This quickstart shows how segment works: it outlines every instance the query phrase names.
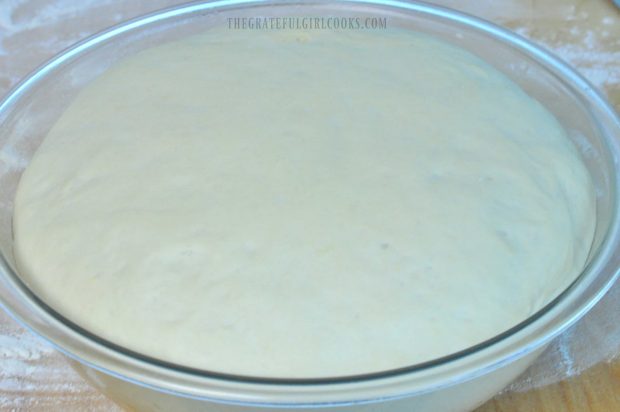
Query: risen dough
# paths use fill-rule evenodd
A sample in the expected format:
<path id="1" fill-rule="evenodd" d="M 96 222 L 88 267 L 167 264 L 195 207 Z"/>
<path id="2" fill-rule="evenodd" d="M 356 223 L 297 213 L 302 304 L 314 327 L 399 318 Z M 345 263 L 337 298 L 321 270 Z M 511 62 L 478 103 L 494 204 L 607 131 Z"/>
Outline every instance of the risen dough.
<path id="1" fill-rule="evenodd" d="M 113 342 L 154 357 L 199 368 L 256 376 L 311 377 L 355 374 L 405 366 L 454 352 L 489 338 L 524 320 L 567 286 L 583 267 L 594 231 L 594 196 L 589 176 L 576 151 L 553 116 L 498 71 L 466 51 L 422 35 L 396 30 L 377 32 L 271 32 L 215 30 L 150 49 L 121 62 L 84 89 L 47 136 L 21 180 L 15 206 L 15 252 L 23 277 L 46 302 L 77 324 Z"/>

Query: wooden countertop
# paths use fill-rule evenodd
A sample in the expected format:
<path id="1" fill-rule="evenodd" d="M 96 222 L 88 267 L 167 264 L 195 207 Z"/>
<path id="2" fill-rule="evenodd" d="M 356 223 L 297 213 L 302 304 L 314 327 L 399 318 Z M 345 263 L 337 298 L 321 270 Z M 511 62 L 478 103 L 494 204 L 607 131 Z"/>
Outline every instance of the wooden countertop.
<path id="1" fill-rule="evenodd" d="M 620 111 L 620 11 L 608 0 L 440 0 L 434 2 L 473 14 L 504 25 L 549 48 L 576 67 L 609 97 L 616 109 Z M 4 94 L 15 82 L 33 68 L 66 46 L 99 30 L 134 16 L 182 2 L 173 0 L 130 1 L 108 0 L 78 2 L 71 0 L 13 0 L 0 3 L 0 94 Z M 119 411 L 118 407 L 91 388 L 72 371 L 58 354 L 45 343 L 21 328 L 5 314 L 0 312 L 0 411 Z M 620 411 L 620 360 L 597 364 L 579 375 L 538 389 L 502 394 L 484 405 L 476 412 L 603 412 Z M 620 353 L 620 342 L 615 342 L 617 353 Z"/>

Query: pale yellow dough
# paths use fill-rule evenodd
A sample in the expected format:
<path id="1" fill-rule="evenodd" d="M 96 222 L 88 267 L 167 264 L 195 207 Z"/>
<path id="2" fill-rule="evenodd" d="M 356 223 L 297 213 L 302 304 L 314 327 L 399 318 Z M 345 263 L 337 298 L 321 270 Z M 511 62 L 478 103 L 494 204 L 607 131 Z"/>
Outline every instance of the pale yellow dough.
<path id="1" fill-rule="evenodd" d="M 514 326 L 555 297 L 582 269 L 593 237 L 595 197 L 589 176 L 575 148 L 553 116 L 501 73 L 468 52 L 426 36 L 397 30 L 362 32 L 234 31 L 221 29 L 149 49 L 118 64 L 85 88 L 50 132 L 22 177 L 15 203 L 15 253 L 23 277 L 44 300 L 74 322 L 111 341 L 156 358 L 220 372 L 269 377 L 318 377 L 365 373 L 406 366 L 467 348 Z"/>

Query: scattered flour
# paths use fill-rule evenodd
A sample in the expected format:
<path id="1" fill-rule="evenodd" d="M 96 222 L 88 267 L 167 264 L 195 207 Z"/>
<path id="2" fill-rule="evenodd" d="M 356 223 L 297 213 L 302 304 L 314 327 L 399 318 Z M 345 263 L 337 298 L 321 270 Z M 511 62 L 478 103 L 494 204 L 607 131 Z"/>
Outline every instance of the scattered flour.
<path id="1" fill-rule="evenodd" d="M 39 338 L 15 324 L 6 314 L 0 312 L 0 411 L 45 411 L 78 410 L 70 406 L 88 405 L 90 411 L 116 411 L 116 407 L 83 381 L 54 349 Z"/>

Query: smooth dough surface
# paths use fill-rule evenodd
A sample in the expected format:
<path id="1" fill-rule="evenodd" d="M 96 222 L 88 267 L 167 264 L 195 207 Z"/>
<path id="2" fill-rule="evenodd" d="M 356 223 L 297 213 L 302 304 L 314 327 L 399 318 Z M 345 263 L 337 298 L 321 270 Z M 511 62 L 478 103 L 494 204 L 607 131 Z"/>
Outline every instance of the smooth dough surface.
<path id="1" fill-rule="evenodd" d="M 366 32 L 231 31 L 217 29 L 143 51 L 115 65 L 83 90 L 47 136 L 21 179 L 15 203 L 14 227 L 17 263 L 24 278 L 43 299 L 71 320 L 108 340 L 154 357 L 198 368 L 246 375 L 280 377 L 318 377 L 364 373 L 405 366 L 467 348 L 517 324 L 555 297 L 582 269 L 593 237 L 595 198 L 589 175 L 577 152 L 554 117 L 497 70 L 466 51 L 424 35 L 397 30 Z"/>

